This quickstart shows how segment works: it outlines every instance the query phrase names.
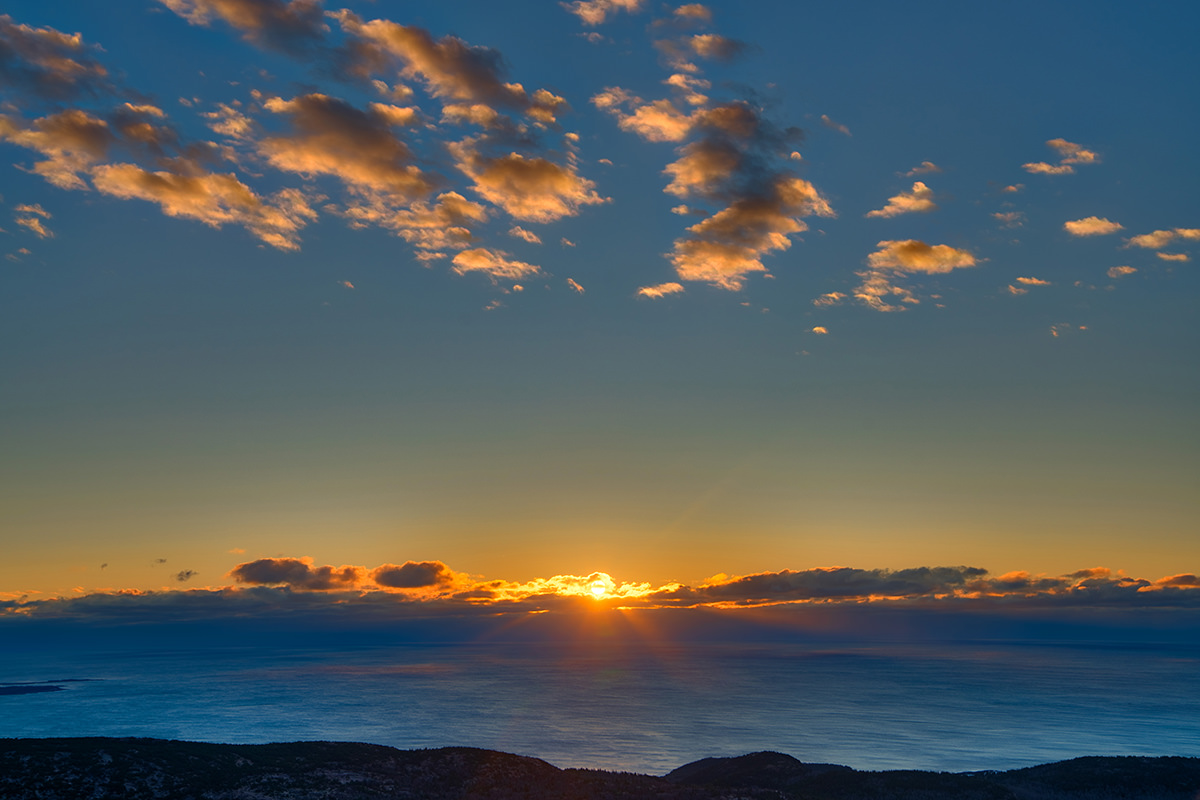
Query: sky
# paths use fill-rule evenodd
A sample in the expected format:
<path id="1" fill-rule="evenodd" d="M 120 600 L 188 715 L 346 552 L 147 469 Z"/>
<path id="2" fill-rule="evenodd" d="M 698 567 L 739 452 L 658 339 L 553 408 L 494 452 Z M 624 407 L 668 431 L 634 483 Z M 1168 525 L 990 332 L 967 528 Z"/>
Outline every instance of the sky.
<path id="1" fill-rule="evenodd" d="M 168 611 L 241 614 L 269 608 L 388 607 L 395 613 L 541 612 L 588 602 L 643 608 L 942 602 L 1200 608 L 1200 434 L 1197 423 L 1200 220 L 1195 7 L 1182 2 L 834 3 L 474 2 L 168 0 L 90 4 L 10 0 L 0 22 L 0 607 L 9 618 Z"/>

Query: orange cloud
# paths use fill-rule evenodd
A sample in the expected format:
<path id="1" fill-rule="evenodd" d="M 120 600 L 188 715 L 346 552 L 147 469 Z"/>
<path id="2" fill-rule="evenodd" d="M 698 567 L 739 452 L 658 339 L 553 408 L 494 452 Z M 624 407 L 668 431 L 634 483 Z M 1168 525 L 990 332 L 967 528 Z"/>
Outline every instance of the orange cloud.
<path id="1" fill-rule="evenodd" d="M 1123 229 L 1123 226 L 1116 222 L 1103 218 L 1092 216 L 1077 220 L 1065 222 L 1063 228 L 1073 236 L 1080 237 L 1110 234 Z"/>
<path id="2" fill-rule="evenodd" d="M 1019 277 L 1015 280 L 1020 284 L 1035 286 L 1048 286 L 1053 284 L 1050 281 L 1039 279 L 1035 277 Z"/>
<path id="3" fill-rule="evenodd" d="M 381 19 L 364 22 L 349 10 L 330 12 L 345 32 L 359 40 L 359 56 L 365 67 L 373 67 L 391 60 L 399 62 L 402 76 L 421 81 L 433 96 L 469 106 L 502 107 L 523 112 L 538 123 L 547 124 L 553 123 L 559 110 L 565 106 L 565 100 L 543 89 L 528 93 L 522 85 L 505 81 L 502 72 L 502 58 L 490 48 L 473 46 L 453 36 L 435 39 L 426 30 Z"/>
<path id="4" fill-rule="evenodd" d="M 293 135 L 264 138 L 258 145 L 259 151 L 275 168 L 308 176 L 329 175 L 337 178 L 353 191 L 368 195 L 381 193 L 396 203 L 407 203 L 427 196 L 433 184 L 415 165 L 409 148 L 392 133 L 391 129 L 409 110 L 375 103 L 364 112 L 339 99 L 316 93 L 297 97 L 289 101 L 272 97 L 263 104 L 267 110 L 289 116 L 296 131 Z"/>
<path id="5" fill-rule="evenodd" d="M 1187 254 L 1181 253 L 1165 253 L 1159 252 L 1155 254 L 1159 259 L 1167 261 L 1186 262 L 1190 260 L 1190 258 Z"/>
<path id="6" fill-rule="evenodd" d="M 317 215 L 299 190 L 287 189 L 279 191 L 268 202 L 232 175 L 203 172 L 190 165 L 186 172 L 148 171 L 133 164 L 110 164 L 97 167 L 92 172 L 93 184 L 102 192 L 124 199 L 140 199 L 157 203 L 165 215 L 193 219 L 217 228 L 229 223 L 241 224 L 267 244 L 282 250 L 298 249 L 298 232 Z"/>
<path id="7" fill-rule="evenodd" d="M 64 189 L 87 189 L 87 184 L 79 174 L 86 172 L 93 164 L 106 156 L 109 149 L 117 140 L 107 122 L 81 110 L 72 109 L 37 119 L 30 125 L 26 125 L 16 118 L 0 115 L 0 139 L 34 150 L 47 157 L 45 161 L 37 162 L 30 171 L 41 176 L 54 185 Z"/>
<path id="8" fill-rule="evenodd" d="M 1073 143 L 1061 138 L 1055 138 L 1045 143 L 1059 153 L 1061 164 L 1078 164 L 1095 163 L 1099 162 L 1099 157 L 1095 152 L 1084 149 L 1081 145 Z"/>
<path id="9" fill-rule="evenodd" d="M 736 290 L 741 288 L 745 275 L 766 270 L 760 259 L 768 252 L 790 248 L 789 234 L 805 231 L 808 226 L 797 217 L 810 215 L 833 216 L 832 210 L 811 183 L 795 177 L 781 175 L 758 196 L 739 197 L 724 209 L 689 228 L 690 236 L 676 240 L 673 253 L 669 256 L 680 278 L 685 280 L 704 281 L 724 289 Z"/>
<path id="10" fill-rule="evenodd" d="M 508 231 L 509 235 L 533 244 L 542 244 L 542 240 L 538 235 L 519 226 L 514 226 Z"/>
<path id="11" fill-rule="evenodd" d="M 929 245 L 918 240 L 904 240 L 902 241 L 882 241 L 877 244 L 878 250 L 868 256 L 868 265 L 875 269 L 891 269 L 903 272 L 918 272 L 930 274 L 943 274 L 958 268 L 975 266 L 977 262 L 972 253 L 945 245 Z"/>
<path id="12" fill-rule="evenodd" d="M 846 300 L 848 296 L 844 293 L 835 291 L 824 294 L 816 298 L 812 301 L 814 306 L 823 307 L 837 305 Z"/>
<path id="13" fill-rule="evenodd" d="M 1035 162 L 1023 164 L 1023 169 L 1034 174 L 1044 174 L 1053 175 L 1074 173 L 1074 164 L 1087 164 L 1099 162 L 1099 157 L 1095 152 L 1085 149 L 1080 145 L 1073 143 L 1061 138 L 1046 141 L 1046 145 L 1057 151 L 1060 157 L 1059 163 L 1055 165 L 1044 162 Z"/>
<path id="14" fill-rule="evenodd" d="M 913 183 L 911 190 L 889 198 L 884 208 L 870 211 L 864 216 L 869 217 L 892 217 L 907 213 L 927 213 L 937 209 L 937 205 L 933 200 L 933 192 L 922 182 L 918 181 Z"/>
<path id="15" fill-rule="evenodd" d="M 1074 174 L 1074 168 L 1069 165 L 1054 165 L 1044 162 L 1031 162 L 1023 165 L 1023 169 L 1032 174 L 1046 174 L 1050 175 L 1069 174 Z"/>
<path id="16" fill-rule="evenodd" d="M 894 282 L 908 273 L 945 274 L 959 268 L 976 266 L 977 260 L 970 252 L 945 245 L 929 245 L 918 240 L 885 240 L 877 244 L 878 250 L 867 257 L 869 269 L 858 273 L 863 282 L 854 290 L 854 295 L 860 302 L 879 311 L 892 312 L 903 310 L 903 306 L 889 302 L 895 300 L 905 304 L 919 304 L 919 299 L 910 291 Z"/>
<path id="17" fill-rule="evenodd" d="M 647 141 L 656 142 L 681 142 L 690 132 L 695 119 L 692 115 L 684 114 L 669 100 L 646 102 L 615 87 L 609 87 L 593 97 L 592 104 L 617 118 L 619 127 L 623 130 L 634 133 Z"/>
<path id="18" fill-rule="evenodd" d="M 25 228 L 41 238 L 52 238 L 55 234 L 47 228 L 43 221 L 51 218 L 51 213 L 47 211 L 39 204 L 21 204 L 14 208 L 14 219 L 17 224 Z"/>
<path id="19" fill-rule="evenodd" d="M 324 12 L 319 0 L 188 0 L 158 0 L 170 9 L 193 24 L 206 26 L 216 17 L 242 32 L 247 40 L 274 49 L 295 54 L 301 54 L 308 48 L 319 43 L 328 29 L 324 22 Z"/>
<path id="20" fill-rule="evenodd" d="M 670 294 L 680 293 L 684 292 L 684 286 L 677 282 L 668 282 L 660 284 L 641 287 L 636 291 L 635 295 L 655 299 L 660 298 Z"/>
<path id="21" fill-rule="evenodd" d="M 450 146 L 458 167 L 474 181 L 474 190 L 486 200 L 502 208 L 515 219 L 543 223 L 578 214 L 580 206 L 606 202 L 594 190 L 594 183 L 579 176 L 573 165 L 564 166 L 540 157 L 527 157 L 515 152 L 494 158 L 482 155 L 475 148 L 475 141 L 467 140 Z"/>
<path id="22" fill-rule="evenodd" d="M 397 209 L 383 197 L 366 197 L 362 202 L 350 203 L 342 214 L 352 221 L 352 225 L 376 224 L 391 230 L 418 249 L 416 255 L 421 261 L 443 257 L 445 250 L 459 250 L 470 246 L 474 239 L 470 226 L 487 220 L 487 211 L 482 205 L 472 202 L 456 192 L 447 192 L 438 196 L 435 203 L 415 202 L 405 209 Z"/>
<path id="23" fill-rule="evenodd" d="M 1115 266 L 1108 269 L 1106 274 L 1111 278 L 1115 279 L 1136 273 L 1138 271 L 1136 268 L 1129 266 Z"/>
<path id="24" fill-rule="evenodd" d="M 111 90 L 107 69 L 86 54 L 88 48 L 79 34 L 66 34 L 49 27 L 41 28 L 15 23 L 9 15 L 3 13 L 0 17 L 0 73 L 8 86 L 39 98 L 62 100 L 84 93 L 100 94 Z"/>
<path id="25" fill-rule="evenodd" d="M 644 0 L 575 0 L 575 2 L 563 3 L 563 7 L 580 18 L 584 25 L 593 27 L 604 23 L 610 15 L 618 11 L 624 11 L 630 13 L 636 13 L 641 10 Z"/>
<path id="26" fill-rule="evenodd" d="M 1138 247 L 1148 249 L 1160 249 L 1179 239 L 1194 240 L 1200 240 L 1200 229 L 1177 228 L 1172 230 L 1157 230 L 1151 233 L 1134 236 L 1127 240 L 1126 247 Z"/>
<path id="27" fill-rule="evenodd" d="M 452 261 L 454 271 L 460 274 L 471 272 L 481 272 L 494 280 L 503 279 L 519 279 L 539 273 L 540 267 L 508 258 L 508 253 L 482 248 L 461 251 Z"/>

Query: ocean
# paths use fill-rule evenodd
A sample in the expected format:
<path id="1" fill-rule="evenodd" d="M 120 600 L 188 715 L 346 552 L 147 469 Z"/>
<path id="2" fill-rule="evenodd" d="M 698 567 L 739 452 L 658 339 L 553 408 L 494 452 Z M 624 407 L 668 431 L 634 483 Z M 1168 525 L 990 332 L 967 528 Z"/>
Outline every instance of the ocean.
<path id="1" fill-rule="evenodd" d="M 699 758 L 774 749 L 808 762 L 831 762 L 871 770 L 911 768 L 950 771 L 1015 768 L 1086 755 L 1200 755 L 1200 649 L 1184 646 L 1163 646 L 702 644 L 629 647 L 525 645 L 500 643 L 339 648 L 220 647 L 52 652 L 24 648 L 0 660 L 0 684 L 50 681 L 63 691 L 0 695 L 0 737 L 137 736 L 238 743 L 307 740 L 361 741 L 407 748 L 474 746 L 539 757 L 555 765 L 660 774 Z"/>

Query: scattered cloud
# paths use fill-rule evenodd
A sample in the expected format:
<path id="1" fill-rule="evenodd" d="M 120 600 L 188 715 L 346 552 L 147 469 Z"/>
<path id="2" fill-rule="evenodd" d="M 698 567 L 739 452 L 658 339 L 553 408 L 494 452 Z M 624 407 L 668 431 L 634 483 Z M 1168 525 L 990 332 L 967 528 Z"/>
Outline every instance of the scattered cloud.
<path id="1" fill-rule="evenodd" d="M 1186 262 L 1190 260 L 1189 255 L 1182 253 L 1167 253 L 1159 252 L 1155 254 L 1159 259 L 1167 261 Z"/>
<path id="2" fill-rule="evenodd" d="M 190 579 L 198 574 L 195 570 L 185 569 L 177 573 L 173 576 L 174 580 L 181 583 L 189 581 Z"/>
<path id="3" fill-rule="evenodd" d="M 53 216 L 39 204 L 21 204 L 14 207 L 14 220 L 16 224 L 29 230 L 40 238 L 52 238 L 55 234 L 45 225 L 45 221 Z"/>
<path id="4" fill-rule="evenodd" d="M 51 28 L 36 28 L 14 22 L 11 16 L 4 14 L 0 16 L 0 83 L 34 99 L 54 101 L 65 101 L 84 95 L 102 95 L 112 90 L 107 69 L 88 54 L 94 47 L 85 44 L 80 34 L 66 34 Z"/>
<path id="5" fill-rule="evenodd" d="M 1084 149 L 1081 145 L 1073 143 L 1061 138 L 1055 138 L 1045 143 L 1060 154 L 1060 162 L 1064 164 L 1078 164 L 1099 163 L 1099 157 L 1095 152 Z"/>
<path id="6" fill-rule="evenodd" d="M 324 21 L 324 13 L 319 0 L 193 0 L 158 0 L 164 5 L 194 25 L 208 26 L 213 19 L 219 19 L 241 32 L 245 39 L 261 46 L 294 55 L 303 55 L 320 45 L 328 28 Z"/>
<path id="7" fill-rule="evenodd" d="M 1049 281 L 1033 277 L 1019 277 L 1015 280 L 1021 284 L 1031 286 L 1049 286 L 1053 284 Z"/>
<path id="8" fill-rule="evenodd" d="M 902 272 L 917 272 L 929 274 L 944 274 L 958 268 L 975 266 L 977 262 L 974 256 L 969 252 L 946 245 L 929 245 L 918 240 L 905 240 L 901 241 L 881 241 L 877 245 L 878 250 L 868 256 L 868 264 L 874 269 L 890 269 Z"/>
<path id="9" fill-rule="evenodd" d="M 1005 228 L 1014 228 L 1023 227 L 1025 216 L 1023 212 L 1015 211 L 1010 212 L 996 212 L 991 215 Z"/>
<path id="10" fill-rule="evenodd" d="M 820 335 L 824 335 L 828 334 L 828 329 L 823 326 L 816 326 L 811 329 L 812 333 Z"/>
<path id="11" fill-rule="evenodd" d="M 410 110 L 374 103 L 366 110 L 357 109 L 344 101 L 321 94 L 314 93 L 287 100 L 278 97 L 266 99 L 264 106 L 268 111 L 288 116 L 294 128 L 291 135 L 266 137 L 258 143 L 258 152 L 275 168 L 309 177 L 323 175 L 335 176 L 350 190 L 366 198 L 385 198 L 395 205 L 405 205 L 428 196 L 433 184 L 414 163 L 411 151 L 392 131 L 400 112 Z"/>
<path id="12" fill-rule="evenodd" d="M 1077 220 L 1065 222 L 1063 228 L 1073 236 L 1080 237 L 1110 234 L 1123 229 L 1122 224 L 1103 218 L 1092 216 Z"/>
<path id="13" fill-rule="evenodd" d="M 665 99 L 648 102 L 617 87 L 608 87 L 591 98 L 594 106 L 616 117 L 620 129 L 633 133 L 649 142 L 678 142 L 685 139 L 698 119 L 700 111 L 688 114 L 679 110 L 671 100 Z"/>
<path id="14" fill-rule="evenodd" d="M 363 585 L 367 572 L 363 567 L 349 566 L 334 567 L 330 566 L 314 567 L 311 557 L 297 558 L 266 558 L 240 564 L 230 571 L 229 576 L 237 583 L 252 585 L 286 586 L 291 589 L 305 591 L 324 591 L 353 589 Z"/>
<path id="15" fill-rule="evenodd" d="M 1099 157 L 1095 152 L 1085 149 L 1080 145 L 1073 143 L 1061 138 L 1046 141 L 1046 144 L 1057 152 L 1060 156 L 1058 165 L 1045 162 L 1033 162 L 1024 164 L 1023 169 L 1032 174 L 1045 174 L 1049 175 L 1070 174 L 1074 172 L 1074 165 L 1095 163 L 1099 163 Z"/>
<path id="16" fill-rule="evenodd" d="M 654 299 L 660 298 L 670 294 L 675 294 L 684 292 L 685 290 L 683 285 L 677 282 L 668 282 L 659 284 L 641 287 L 634 293 L 638 296 Z"/>
<path id="17" fill-rule="evenodd" d="M 262 198 L 231 174 L 219 174 L 190 169 L 186 171 L 148 171 L 134 164 L 109 164 L 96 167 L 92 172 L 93 184 L 101 192 L 123 199 L 140 199 L 158 204 L 165 215 L 196 220 L 215 228 L 231 223 L 241 224 L 265 243 L 282 250 L 298 250 L 298 232 L 317 215 L 300 190 L 284 189 L 269 198 Z"/>
<path id="18" fill-rule="evenodd" d="M 1179 239 L 1196 241 L 1200 239 L 1200 229 L 1177 228 L 1170 230 L 1157 230 L 1151 233 L 1134 236 L 1127 240 L 1125 247 L 1137 247 L 1158 250 Z"/>
<path id="19" fill-rule="evenodd" d="M 841 292 L 835 291 L 821 295 L 813 300 L 813 305 L 820 307 L 825 307 L 838 305 L 848 299 L 848 294 Z"/>
<path id="20" fill-rule="evenodd" d="M 941 173 L 942 169 L 937 165 L 929 161 L 922 161 L 921 164 L 902 174 L 903 177 L 913 177 L 926 174 Z"/>
<path id="21" fill-rule="evenodd" d="M 580 18 L 584 25 L 593 27 L 604 23 L 610 15 L 620 11 L 631 13 L 636 13 L 641 10 L 644 0 L 575 0 L 575 2 L 562 3 L 563 7 Z"/>
<path id="22" fill-rule="evenodd" d="M 1108 269 L 1106 273 L 1108 277 L 1115 279 L 1130 275 L 1135 273 L 1139 270 L 1130 266 L 1125 265 L 1121 266 L 1115 266 Z"/>
<path id="23" fill-rule="evenodd" d="M 478 272 L 486 275 L 493 280 L 506 279 L 515 280 L 537 274 L 541 271 L 537 266 L 509 258 L 506 252 L 484 248 L 475 248 L 458 253 L 452 260 L 453 270 L 460 274 Z"/>
<path id="24" fill-rule="evenodd" d="M 710 23 L 712 20 L 712 11 L 706 6 L 699 3 L 690 3 L 679 6 L 675 9 L 673 13 L 675 17 L 702 23 Z"/>
<path id="25" fill-rule="evenodd" d="M 886 240 L 878 242 L 876 251 L 867 257 L 868 269 L 857 273 L 863 282 L 854 290 L 854 297 L 864 304 L 877 310 L 890 312 L 903 310 L 904 306 L 893 304 L 892 299 L 904 304 L 916 305 L 921 301 L 910 290 L 897 284 L 897 280 L 913 273 L 931 275 L 948 273 L 956 269 L 975 266 L 978 260 L 970 252 L 945 245 L 930 245 L 918 240 Z"/>
<path id="26" fill-rule="evenodd" d="M 408 561 L 401 565 L 384 564 L 366 573 L 369 581 L 381 588 L 421 594 L 428 596 L 435 596 L 470 586 L 470 580 L 467 575 L 455 572 L 441 561 L 426 561 L 418 562 Z"/>
<path id="27" fill-rule="evenodd" d="M 847 136 L 852 136 L 852 134 L 848 128 L 848 127 L 831 119 L 828 115 L 822 114 L 820 118 L 823 125 L 828 128 Z"/>
<path id="28" fill-rule="evenodd" d="M 536 234 L 520 226 L 513 226 L 508 232 L 510 236 L 521 239 L 532 244 L 542 244 L 541 238 Z"/>
<path id="29" fill-rule="evenodd" d="M 527 157 L 515 152 L 490 158 L 478 152 L 472 139 L 450 146 L 459 168 L 474 181 L 474 191 L 491 203 L 500 207 L 516 220 L 543 223 L 578 214 L 580 207 L 606 201 L 594 191 L 594 183 L 578 175 L 573 165 L 562 165 L 540 157 Z"/>
<path id="30" fill-rule="evenodd" d="M 572 278 L 566 278 L 566 285 L 574 291 L 581 294 L 585 292 L 584 288 Z"/>
<path id="31" fill-rule="evenodd" d="M 927 213 L 937 209 L 937 206 L 933 199 L 933 192 L 922 182 L 918 181 L 913 183 L 910 191 L 901 193 L 888 199 L 884 208 L 870 211 L 864 216 L 889 218 L 908 213 Z"/>

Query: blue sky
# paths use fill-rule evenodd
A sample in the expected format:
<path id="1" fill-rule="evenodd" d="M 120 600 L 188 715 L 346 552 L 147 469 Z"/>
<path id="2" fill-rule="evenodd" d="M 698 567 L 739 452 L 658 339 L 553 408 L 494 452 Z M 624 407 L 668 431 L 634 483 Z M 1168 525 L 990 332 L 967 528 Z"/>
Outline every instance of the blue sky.
<path id="1" fill-rule="evenodd" d="M 4 384 L 0 506 L 6 550 L 0 589 L 8 599 L 236 585 L 238 563 L 308 557 L 313 565 L 446 564 L 477 582 L 605 573 L 620 582 L 699 585 L 711 578 L 844 566 L 868 570 L 950 565 L 1060 577 L 1097 566 L 1147 583 L 1200 571 L 1195 507 L 1198 202 L 1191 6 L 1063 3 L 977 8 L 948 3 L 730 4 L 349 3 L 189 0 L 102 5 L 10 2 L 0 38 L 0 168 Z"/>

